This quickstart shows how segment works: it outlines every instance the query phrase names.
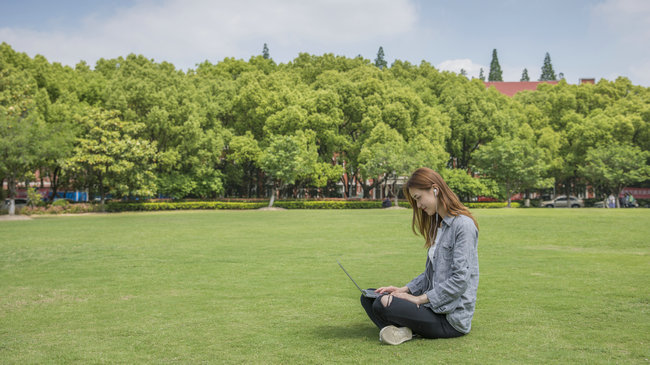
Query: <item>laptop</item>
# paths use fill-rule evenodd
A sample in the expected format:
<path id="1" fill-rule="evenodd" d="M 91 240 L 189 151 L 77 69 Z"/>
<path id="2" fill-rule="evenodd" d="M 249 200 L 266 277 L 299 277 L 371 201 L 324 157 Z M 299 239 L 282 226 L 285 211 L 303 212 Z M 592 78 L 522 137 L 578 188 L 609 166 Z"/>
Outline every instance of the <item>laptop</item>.
<path id="1" fill-rule="evenodd" d="M 337 259 L 337 263 L 355 285 L 361 292 L 364 297 L 371 298 L 377 298 L 381 296 L 383 294 L 376 293 L 374 290 L 370 289 L 361 289 L 354 279 L 351 277 L 347 271 Z"/>

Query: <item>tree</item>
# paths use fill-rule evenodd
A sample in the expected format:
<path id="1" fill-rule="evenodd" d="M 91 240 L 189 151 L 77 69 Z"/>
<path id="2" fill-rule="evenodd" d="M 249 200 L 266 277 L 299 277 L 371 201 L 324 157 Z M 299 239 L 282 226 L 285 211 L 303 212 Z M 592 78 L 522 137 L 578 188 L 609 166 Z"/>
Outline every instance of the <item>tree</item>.
<path id="1" fill-rule="evenodd" d="M 270 56 L 269 49 L 266 43 L 264 43 L 263 48 L 263 50 L 262 55 L 264 59 L 270 59 Z"/>
<path id="2" fill-rule="evenodd" d="M 502 71 L 498 60 L 497 51 L 498 50 L 494 49 L 493 48 L 492 57 L 488 79 L 488 81 L 503 81 L 502 75 Z"/>
<path id="3" fill-rule="evenodd" d="M 232 137 L 228 145 L 229 153 L 227 157 L 234 165 L 241 166 L 245 175 L 246 184 L 244 194 L 240 194 L 249 197 L 251 194 L 251 186 L 254 170 L 261 153 L 258 142 L 254 138 L 251 132 L 247 131 L 245 135 Z M 240 179 L 239 184 L 244 183 Z"/>
<path id="4" fill-rule="evenodd" d="M 506 96 L 501 94 L 493 88 L 486 90 L 482 82 L 475 80 L 470 87 L 462 83 L 446 83 L 440 97 L 445 113 L 450 119 L 450 126 L 451 132 L 445 143 L 447 152 L 451 155 L 451 167 L 467 169 L 471 166 L 472 155 L 481 145 L 485 145 L 494 138 L 513 128 L 514 124 L 522 118 L 512 112 L 512 100 Z"/>
<path id="5" fill-rule="evenodd" d="M 541 69 L 541 73 L 539 81 L 554 81 L 557 79 L 551 63 L 551 59 L 549 53 L 547 52 L 544 59 L 542 68 Z"/>
<path id="6" fill-rule="evenodd" d="M 510 208 L 512 194 L 528 187 L 545 187 L 552 183 L 549 179 L 543 179 L 544 165 L 541 161 L 543 154 L 541 149 L 537 148 L 527 141 L 504 136 L 495 138 L 492 142 L 479 148 L 475 155 L 474 170 L 481 175 L 495 180 L 503 188 Z"/>
<path id="7" fill-rule="evenodd" d="M 520 81 L 530 81 L 530 76 L 529 78 L 528 72 L 526 68 L 524 68 L 522 72 L 521 78 Z"/>
<path id="8" fill-rule="evenodd" d="M 387 179 L 396 178 L 407 173 L 410 169 L 405 160 L 405 152 L 406 144 L 402 136 L 394 129 L 380 121 L 373 129 L 369 137 L 365 142 L 359 154 L 358 160 L 361 174 L 363 180 L 370 179 L 375 179 L 373 186 L 380 186 Z M 393 192 L 394 196 L 397 197 L 397 192 Z"/>
<path id="9" fill-rule="evenodd" d="M 41 119 L 34 113 L 23 116 L 12 113 L 12 110 L 6 110 L 0 106 L 0 176 L 4 176 L 8 184 L 10 204 L 9 209 L 9 215 L 15 215 L 15 205 L 16 187 L 19 182 L 23 182 L 29 180 L 42 158 L 39 147 L 47 140 L 48 136 L 45 130 L 45 126 Z"/>
<path id="10" fill-rule="evenodd" d="M 293 184 L 297 179 L 306 175 L 311 171 L 317 158 L 317 154 L 315 150 L 309 149 L 304 140 L 298 136 L 271 136 L 268 147 L 262 151 L 258 163 L 260 167 L 272 180 L 272 192 L 269 207 L 272 207 L 275 199 L 276 192 L 280 189 L 284 188 L 286 184 Z"/>
<path id="11" fill-rule="evenodd" d="M 497 197 L 499 189 L 497 185 L 493 180 L 486 178 L 482 178 L 472 177 L 465 169 L 451 169 L 445 168 L 440 170 L 440 173 L 452 191 L 456 193 L 460 200 L 465 201 L 471 201 L 471 199 L 478 196 L 493 197 Z"/>
<path id="12" fill-rule="evenodd" d="M 466 77 L 467 77 L 467 71 L 463 68 L 461 68 L 459 74 L 460 75 Z"/>
<path id="13" fill-rule="evenodd" d="M 36 80 L 27 72 L 5 64 L 0 61 L 0 177 L 8 182 L 10 204 L 9 211 L 10 216 L 15 213 L 15 204 L 16 188 L 18 183 L 27 181 L 31 177 L 43 158 L 42 145 L 47 141 L 49 134 L 38 107 L 39 101 L 44 102 L 48 99 L 44 92 L 39 93 Z M 5 51 L 4 42 L 0 50 Z"/>
<path id="14" fill-rule="evenodd" d="M 387 67 L 387 62 L 384 57 L 385 57 L 383 47 L 380 46 L 378 52 L 377 51 L 377 56 L 375 60 L 375 66 L 382 70 Z"/>
<path id="15" fill-rule="evenodd" d="M 639 147 L 627 144 L 609 144 L 594 148 L 590 148 L 587 153 L 585 166 L 579 168 L 580 173 L 593 183 L 609 188 L 611 192 L 618 196 L 622 193 L 623 188 L 630 184 L 650 179 L 650 165 L 648 164 L 650 157 L 650 151 L 643 151 Z M 618 199 L 615 204 L 620 207 Z"/>
<path id="16" fill-rule="evenodd" d="M 127 196 L 131 195 L 148 197 L 155 194 L 155 177 L 153 173 L 155 153 L 155 143 L 133 137 L 143 127 L 137 124 L 123 121 L 118 117 L 117 113 L 95 109 L 90 109 L 81 121 L 85 128 L 83 136 L 78 138 L 72 157 L 65 163 L 65 168 L 80 177 L 85 179 L 87 185 L 95 185 L 99 191 L 103 210 L 106 194 L 110 192 L 120 196 Z"/>
<path id="17" fill-rule="evenodd" d="M 485 81 L 484 71 L 483 68 L 480 68 L 479 76 L 478 77 L 481 81 Z"/>

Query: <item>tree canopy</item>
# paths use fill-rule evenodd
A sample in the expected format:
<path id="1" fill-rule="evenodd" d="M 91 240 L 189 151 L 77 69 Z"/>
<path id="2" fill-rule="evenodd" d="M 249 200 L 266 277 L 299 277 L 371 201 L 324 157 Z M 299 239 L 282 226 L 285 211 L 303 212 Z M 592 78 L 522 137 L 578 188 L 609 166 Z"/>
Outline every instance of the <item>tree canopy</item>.
<path id="1" fill-rule="evenodd" d="M 539 80 L 540 81 L 553 81 L 557 80 L 557 78 L 552 65 L 550 56 L 548 52 L 545 55 L 543 62 L 543 65 L 541 69 L 541 74 Z"/>
<path id="2" fill-rule="evenodd" d="M 36 171 L 62 189 L 84 189 L 94 196 L 194 198 L 238 197 L 269 197 L 274 190 L 283 196 L 318 196 L 357 197 L 357 185 L 368 198 L 372 189 L 386 193 L 400 177 L 423 165 L 441 170 L 464 200 L 480 195 L 506 198 L 519 189 L 537 189 L 554 183 L 557 190 L 577 191 L 589 184 L 601 190 L 614 189 L 597 167 L 617 145 L 639 152 L 633 163 L 635 182 L 648 180 L 646 151 L 650 149 L 650 89 L 631 84 L 629 79 L 601 80 L 595 85 L 541 84 L 537 91 L 521 92 L 511 98 L 485 86 L 481 80 L 439 70 L 423 60 L 418 66 L 398 59 L 388 69 L 383 61 L 382 47 L 375 62 L 359 57 L 302 54 L 286 64 L 276 64 L 270 57 L 252 56 L 248 61 L 230 58 L 214 63 L 206 61 L 185 72 L 166 62 L 158 62 L 139 55 L 100 60 L 92 68 L 83 61 L 72 68 L 48 61 L 42 56 L 31 57 L 0 44 L 0 179 L 11 186 L 35 180 Z"/>
<path id="3" fill-rule="evenodd" d="M 488 78 L 488 81 L 503 81 L 502 72 L 499 62 L 498 58 L 497 51 L 496 49 L 493 49 L 492 56 Z"/>

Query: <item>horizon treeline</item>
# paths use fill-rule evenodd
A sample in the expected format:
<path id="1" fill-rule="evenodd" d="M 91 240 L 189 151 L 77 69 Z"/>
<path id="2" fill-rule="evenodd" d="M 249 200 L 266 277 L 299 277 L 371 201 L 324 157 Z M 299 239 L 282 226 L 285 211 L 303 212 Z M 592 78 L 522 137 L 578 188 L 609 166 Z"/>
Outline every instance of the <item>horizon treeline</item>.
<path id="1" fill-rule="evenodd" d="M 214 63 L 207 61 L 184 73 L 172 64 L 134 55 L 97 61 L 93 68 L 83 61 L 72 67 L 50 62 L 42 56 L 29 57 L 3 42 L 0 46 L 0 179 L 8 184 L 11 196 L 19 183 L 34 181 L 35 170 L 51 181 L 53 190 L 87 190 L 95 196 L 198 198 L 237 197 L 266 197 L 278 190 L 283 197 L 354 197 L 359 185 L 367 198 L 371 189 L 394 194 L 395 179 L 425 165 L 439 171 L 463 201 L 482 195 L 506 199 L 513 193 L 552 189 L 568 193 L 584 192 L 588 184 L 599 194 L 617 192 L 625 185 L 647 181 L 650 144 L 650 90 L 621 77 L 613 81 L 601 80 L 596 84 L 572 85 L 562 80 L 556 85 L 541 84 L 536 91 L 523 91 L 511 98 L 485 86 L 481 80 L 441 71 L 424 61 L 418 65 L 401 61 L 379 68 L 369 59 L 300 53 L 293 61 L 280 65 L 262 54 L 246 60 L 230 58 Z"/>

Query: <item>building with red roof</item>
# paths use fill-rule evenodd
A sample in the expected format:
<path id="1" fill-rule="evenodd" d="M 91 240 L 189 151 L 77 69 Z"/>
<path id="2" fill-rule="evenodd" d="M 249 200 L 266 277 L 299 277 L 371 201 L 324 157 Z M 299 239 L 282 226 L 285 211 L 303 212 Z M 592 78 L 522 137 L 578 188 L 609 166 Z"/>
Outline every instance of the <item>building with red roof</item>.
<path id="1" fill-rule="evenodd" d="M 521 91 L 529 90 L 533 91 L 537 90 L 537 85 L 544 83 L 556 85 L 559 81 L 528 81 L 506 82 L 500 82 L 494 81 L 492 82 L 483 82 L 487 88 L 494 86 L 496 90 L 505 95 L 512 97 L 517 93 Z"/>

